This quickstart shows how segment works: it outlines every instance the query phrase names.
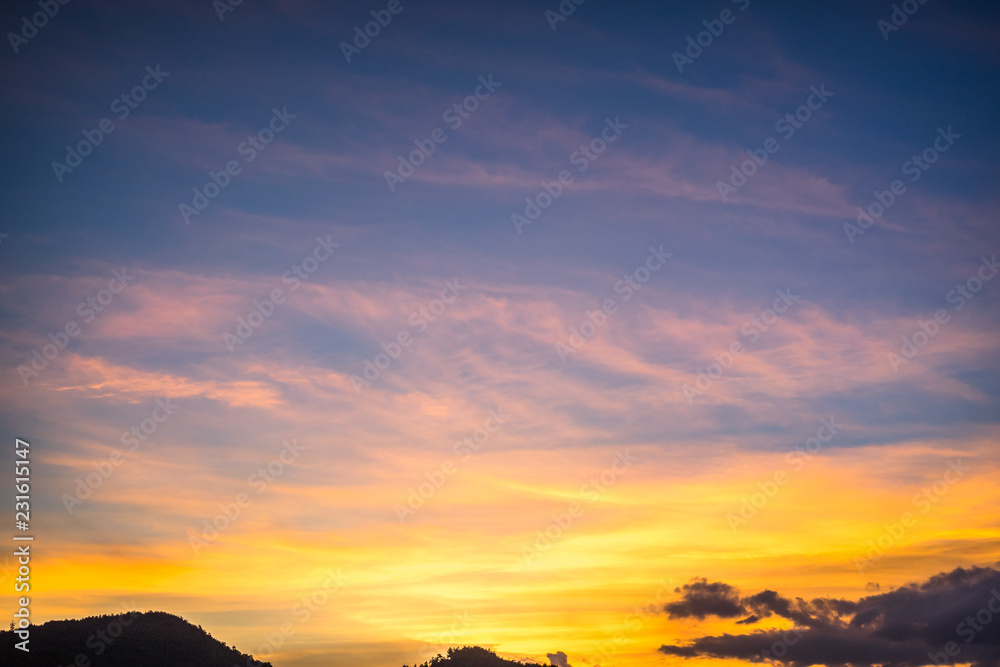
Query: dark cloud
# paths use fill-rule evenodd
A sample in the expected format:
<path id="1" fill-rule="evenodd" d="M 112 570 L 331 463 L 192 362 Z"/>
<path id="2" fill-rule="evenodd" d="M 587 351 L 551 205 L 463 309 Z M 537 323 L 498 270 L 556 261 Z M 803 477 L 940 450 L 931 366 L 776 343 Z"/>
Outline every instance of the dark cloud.
<path id="1" fill-rule="evenodd" d="M 702 620 L 709 615 L 729 618 L 746 614 L 745 609 L 740 603 L 738 590 L 722 582 L 708 583 L 706 579 L 696 579 L 680 588 L 676 588 L 674 592 L 683 593 L 682 600 L 665 605 L 665 609 L 671 618 L 681 618 L 694 617 Z"/>
<path id="2" fill-rule="evenodd" d="M 552 667 L 572 667 L 568 662 L 568 657 L 566 653 L 562 651 L 559 651 L 555 653 L 547 653 L 546 655 L 550 662 Z"/>
<path id="3" fill-rule="evenodd" d="M 664 645 L 659 650 L 668 656 L 730 658 L 800 667 L 819 665 L 830 667 L 918 667 L 935 664 L 973 663 L 974 667 L 1000 667 L 1000 571 L 992 568 L 959 569 L 934 576 L 925 582 L 866 597 L 857 602 L 830 598 L 788 599 L 769 589 L 748 597 L 740 597 L 737 589 L 721 582 L 709 584 L 702 578 L 684 587 L 682 600 L 665 606 L 671 617 L 692 617 L 703 619 L 709 615 L 725 618 L 750 614 L 736 624 L 748 625 L 772 614 L 790 620 L 793 628 L 783 631 L 761 631 L 739 635 L 704 636 L 685 646 Z"/>

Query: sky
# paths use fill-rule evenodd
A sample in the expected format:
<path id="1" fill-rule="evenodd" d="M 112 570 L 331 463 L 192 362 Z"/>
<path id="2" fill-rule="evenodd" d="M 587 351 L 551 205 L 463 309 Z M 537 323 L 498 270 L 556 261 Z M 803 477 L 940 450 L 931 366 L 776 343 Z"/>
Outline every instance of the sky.
<path id="1" fill-rule="evenodd" d="M 3 7 L 0 266 L 0 440 L 31 445 L 32 622 L 142 609 L 173 612 L 276 667 L 393 667 L 421 662 L 452 645 L 486 645 L 504 656 L 560 666 L 934 664 L 933 656 L 979 667 L 1000 664 L 1000 623 L 985 620 L 1000 582 L 1000 301 L 999 164 L 1000 8 L 972 1 L 785 3 L 763 0 L 664 3 L 249 0 L 13 1 Z M 0 561 L 3 608 L 15 609 L 13 555 Z M 14 526 L 13 478 L 7 470 L 0 507 Z"/>

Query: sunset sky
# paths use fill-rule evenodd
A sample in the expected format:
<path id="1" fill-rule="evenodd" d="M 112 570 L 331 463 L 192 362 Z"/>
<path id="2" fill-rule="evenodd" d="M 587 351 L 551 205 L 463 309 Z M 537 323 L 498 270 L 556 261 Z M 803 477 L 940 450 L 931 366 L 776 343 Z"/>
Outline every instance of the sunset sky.
<path id="1" fill-rule="evenodd" d="M 248 0 L 69 1 L 35 27 L 38 1 L 16 0 L 3 8 L 0 259 L 0 432 L 9 463 L 16 436 L 32 450 L 32 611 L 36 623 L 134 609 L 175 613 L 276 667 L 394 667 L 421 662 L 452 645 L 481 645 L 508 657 L 564 666 L 753 665 L 778 633 L 809 626 L 845 599 L 840 618 L 896 604 L 893 590 L 914 583 L 906 622 L 919 625 L 952 602 L 979 610 L 1000 583 L 1000 278 L 1000 161 L 1000 8 L 977 2 L 892 2 L 802 3 L 750 0 L 681 3 Z M 910 665 L 955 640 L 967 664 L 1000 665 L 999 619 L 967 647 L 948 616 L 938 634 L 877 640 L 868 626 L 839 628 L 863 656 Z M 3 610 L 13 609 L 14 559 L 6 548 L 0 562 Z M 14 534 L 12 472 L 4 468 L 0 506 Z M 765 590 L 794 601 L 806 620 L 759 596 Z"/>

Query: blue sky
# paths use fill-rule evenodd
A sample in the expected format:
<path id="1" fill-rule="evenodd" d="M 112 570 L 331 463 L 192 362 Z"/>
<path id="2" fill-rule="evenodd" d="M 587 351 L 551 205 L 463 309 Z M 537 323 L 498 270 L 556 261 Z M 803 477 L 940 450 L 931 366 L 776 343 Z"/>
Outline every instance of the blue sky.
<path id="1" fill-rule="evenodd" d="M 236 579 L 259 576 L 294 543 L 303 573 L 341 566 L 355 577 L 349 638 L 322 626 L 275 657 L 275 665 L 304 665 L 393 645 L 369 664 L 394 665 L 422 656 L 421 642 L 463 608 L 478 613 L 479 625 L 461 640 L 536 659 L 559 649 L 581 662 L 587 639 L 557 622 L 586 598 L 603 614 L 592 627 L 613 627 L 621 600 L 596 583 L 574 598 L 573 577 L 644 595 L 660 581 L 713 575 L 737 585 L 858 598 L 846 542 L 859 545 L 956 455 L 976 461 L 975 472 L 909 542 L 880 564 L 883 586 L 897 586 L 950 569 L 996 563 L 999 521 L 993 504 L 998 420 L 997 282 L 984 282 L 997 250 L 999 10 L 981 3 L 927 1 L 891 33 L 892 3 L 612 3 L 588 0 L 552 28 L 559 3 L 402 1 L 388 23 L 347 63 L 341 45 L 389 3 L 246 2 L 221 15 L 211 2 L 67 3 L 15 52 L 8 35 L 4 58 L 2 277 L 3 434 L 44 442 L 36 508 L 66 560 L 52 563 L 37 614 L 50 618 L 98 613 L 127 594 L 189 618 L 209 619 L 252 650 L 281 606 L 275 597 L 313 584 L 246 592 Z M 579 560 L 550 560 L 554 571 L 534 591 L 565 604 L 528 614 L 529 592 L 503 593 L 491 584 L 517 570 L 518 546 L 591 475 L 606 468 L 618 447 L 633 447 L 641 460 L 561 545 Z M 758 523 L 760 543 L 731 546 L 724 510 L 832 414 L 845 424 L 775 524 Z M 226 534 L 211 557 L 190 553 L 197 527 L 290 437 L 309 444 L 312 459 L 297 460 L 257 504 L 259 514 Z M 403 528 L 392 509 L 499 405 L 516 416 Z M 72 513 L 63 499 L 167 395 L 183 406 Z M 645 627 L 623 659 L 639 665 L 663 643 L 684 642 L 698 630 L 663 617 Z M 136 277 L 89 322 L 77 308 L 124 269 Z M 224 337 L 276 290 L 282 301 L 231 353 Z M 565 170 L 573 179 L 529 226 L 511 220 Z M 392 190 L 385 177 L 440 128 L 446 139 Z M 799 297 L 753 342 L 740 329 L 772 307 L 777 289 Z M 81 329 L 36 376 L 22 369 L 71 321 Z M 361 392 L 355 380 L 401 332 L 413 339 Z M 844 231 L 898 180 L 905 189 L 864 233 Z M 811 562 L 809 577 L 792 576 L 760 555 L 765 542 Z M 608 298 L 618 306 L 564 361 L 558 351 Z M 693 401 L 685 394 L 735 340 L 747 346 Z M 230 163 L 226 186 L 188 223 L 181 210 Z M 615 289 L 660 247 L 672 255 L 629 295 Z M 102 140 L 70 173 L 52 167 L 96 130 Z M 38 5 L 20 1 L 4 9 L 3 29 L 15 33 Z M 420 618 L 400 616 L 392 592 L 440 611 Z M 589 540 L 624 545 L 616 560 L 588 561 Z M 706 47 L 678 72 L 675 55 L 701 34 Z M 718 184 L 742 167 L 750 176 L 723 200 Z M 284 276 L 313 257 L 315 270 L 294 289 Z M 238 567 L 240 539 L 270 545 Z M 914 334 L 927 340 L 910 360 L 892 362 Z M 449 280 L 468 286 L 450 302 L 433 305 Z M 420 331 L 411 314 L 434 306 L 442 313 Z M 581 151 L 603 133 L 607 149 L 581 163 Z M 412 554 L 412 571 L 391 561 L 393 544 Z M 837 488 L 842 500 L 827 505 L 809 489 Z M 446 114 L 458 103 L 473 108 L 456 128 Z M 905 163 L 929 150 L 934 162 L 918 173 Z M 119 100 L 147 81 L 126 118 Z M 123 566 L 135 575 L 119 587 L 108 574 Z M 959 284 L 980 289 L 971 300 L 953 296 Z M 453 574 L 435 569 L 449 552 Z M 704 539 L 703 553 L 684 540 Z"/>

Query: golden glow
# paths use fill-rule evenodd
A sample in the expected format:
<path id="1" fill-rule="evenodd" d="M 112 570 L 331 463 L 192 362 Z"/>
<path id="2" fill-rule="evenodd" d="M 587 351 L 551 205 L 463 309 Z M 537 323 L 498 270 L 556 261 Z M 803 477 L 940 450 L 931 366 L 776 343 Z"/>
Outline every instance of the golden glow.
<path id="1" fill-rule="evenodd" d="M 565 651 L 573 664 L 603 664 L 597 654 L 615 648 L 614 664 L 683 663 L 655 653 L 657 646 L 716 632 L 740 632 L 730 621 L 671 620 L 653 610 L 675 597 L 672 589 L 697 576 L 738 586 L 745 594 L 776 587 L 784 596 L 861 598 L 869 581 L 885 590 L 956 566 L 950 545 L 962 544 L 970 563 L 987 562 L 996 555 L 974 549 L 1000 537 L 993 508 L 1000 506 L 996 461 L 985 442 L 963 452 L 916 442 L 907 446 L 846 448 L 820 452 L 793 473 L 783 453 L 736 455 L 689 477 L 670 467 L 670 457 L 654 447 L 629 448 L 637 461 L 591 502 L 579 487 L 608 468 L 609 455 L 537 454 L 529 470 L 505 453 L 479 453 L 403 524 L 392 511 L 413 481 L 392 479 L 350 489 L 274 484 L 252 502 L 220 537 L 195 555 L 183 536 L 195 535 L 195 523 L 177 520 L 167 505 L 153 514 L 133 514 L 173 539 L 150 537 L 141 547 L 65 545 L 73 559 L 46 552 L 37 562 L 34 594 L 39 616 L 57 618 L 110 611 L 135 598 L 138 608 L 164 609 L 188 617 L 229 642 L 256 652 L 283 623 L 292 622 L 297 638 L 273 656 L 275 664 L 331 649 L 364 661 L 360 645 L 373 647 L 390 637 L 393 661 L 414 663 L 457 643 L 493 646 L 502 654 L 544 660 L 545 652 Z M 347 508 L 370 510 L 369 523 L 341 532 L 295 524 L 305 502 L 316 516 L 347 517 Z M 862 573 L 853 561 L 907 510 L 917 521 Z M 735 532 L 727 519 L 779 469 L 790 478 Z M 911 498 L 941 478 L 951 459 L 961 458 L 969 469 L 923 513 Z M 210 518 L 213 504 L 178 498 L 173 512 Z M 563 529 L 552 517 L 578 501 L 584 511 Z M 107 488 L 104 502 L 133 501 L 128 487 Z M 314 597 L 327 598 L 301 623 L 301 608 Z M 536 542 L 548 528 L 557 538 Z M 528 562 L 523 550 L 541 546 Z"/>

